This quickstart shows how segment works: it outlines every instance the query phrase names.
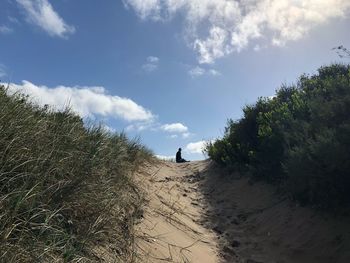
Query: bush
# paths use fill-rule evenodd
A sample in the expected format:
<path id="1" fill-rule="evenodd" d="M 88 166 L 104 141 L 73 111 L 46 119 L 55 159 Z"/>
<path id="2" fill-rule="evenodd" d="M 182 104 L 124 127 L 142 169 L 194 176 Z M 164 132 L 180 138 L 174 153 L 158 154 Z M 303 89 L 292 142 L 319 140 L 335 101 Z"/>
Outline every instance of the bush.
<path id="1" fill-rule="evenodd" d="M 119 256 L 121 262 L 129 261 L 132 255 L 132 219 L 137 212 L 141 201 L 129 174 L 152 154 L 136 141 L 129 141 L 124 134 L 111 134 L 98 127 L 85 127 L 82 119 L 68 110 L 61 112 L 56 112 L 47 107 L 41 108 L 32 103 L 22 94 L 9 95 L 3 85 L 0 89 L 0 176 L 0 262 L 31 262 L 76 261 L 93 259 L 92 248 L 98 244 L 102 246 L 104 241 L 108 241 Z"/>
<path id="2" fill-rule="evenodd" d="M 317 74 L 310 76 L 302 75 L 296 85 L 284 86 L 276 92 L 276 96 L 272 98 L 260 98 L 255 105 L 246 106 L 243 110 L 244 114 L 243 118 L 237 121 L 229 120 L 224 137 L 207 146 L 207 152 L 212 159 L 222 165 L 250 173 L 256 178 L 261 179 L 283 186 L 288 193 L 294 198 L 305 204 L 311 204 L 326 208 L 341 206 L 350 206 L 350 96 L 350 66 L 342 65 L 330 65 L 319 69 Z"/>

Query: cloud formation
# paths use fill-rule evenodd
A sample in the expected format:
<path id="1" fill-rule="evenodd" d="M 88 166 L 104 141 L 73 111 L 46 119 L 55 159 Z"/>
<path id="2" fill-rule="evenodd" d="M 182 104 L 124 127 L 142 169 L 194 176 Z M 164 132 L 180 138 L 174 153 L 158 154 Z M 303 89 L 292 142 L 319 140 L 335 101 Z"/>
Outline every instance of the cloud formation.
<path id="1" fill-rule="evenodd" d="M 19 5 L 24 11 L 26 15 L 29 22 L 39 27 L 48 33 L 50 36 L 63 37 L 63 38 L 75 32 L 75 28 L 72 26 L 67 24 L 57 13 L 52 6 L 48 0 L 16 0 Z"/>
<path id="2" fill-rule="evenodd" d="M 195 135 L 188 131 L 190 130 L 188 128 L 188 127 L 181 123 L 173 123 L 169 124 L 165 124 L 160 126 L 160 130 L 164 131 L 171 134 L 169 137 L 173 139 L 177 138 L 181 136 L 184 139 L 188 138 L 193 135 Z"/>
<path id="3" fill-rule="evenodd" d="M 201 76 L 205 74 L 205 69 L 198 66 L 197 67 L 191 68 L 188 72 L 188 74 L 192 77 L 197 77 Z"/>
<path id="4" fill-rule="evenodd" d="M 165 124 L 161 126 L 161 129 L 164 131 L 172 133 L 184 133 L 188 132 L 188 127 L 187 127 L 181 123 L 173 123 L 171 124 Z"/>
<path id="5" fill-rule="evenodd" d="M 13 29 L 5 25 L 0 25 L 0 33 L 3 34 L 8 34 L 13 32 Z"/>
<path id="6" fill-rule="evenodd" d="M 350 12 L 350 0 L 249 0 L 245 1 L 235 0 L 123 0 L 126 7 L 134 9 L 138 16 L 142 19 L 149 19 L 160 21 L 172 19 L 176 14 L 181 13 L 185 19 L 186 31 L 186 37 L 189 41 L 191 47 L 197 52 L 199 63 L 212 63 L 217 59 L 228 55 L 234 52 L 239 52 L 249 46 L 251 42 L 267 42 L 271 45 L 282 46 L 289 41 L 299 40 L 315 27 L 326 23 L 335 18 L 346 17 Z"/>
<path id="7" fill-rule="evenodd" d="M 46 104 L 54 106 L 57 110 L 61 110 L 68 106 L 75 112 L 84 117 L 95 117 L 100 116 L 110 118 L 122 119 L 128 121 L 151 121 L 155 116 L 148 110 L 139 105 L 130 99 L 117 96 L 109 95 L 103 87 L 76 87 L 58 86 L 53 88 L 49 88 L 46 86 L 38 86 L 28 81 L 23 81 L 22 84 L 17 84 L 11 83 L 9 90 L 11 93 L 18 92 L 31 96 L 32 100 L 42 106 Z"/>
<path id="8" fill-rule="evenodd" d="M 155 116 L 151 119 L 139 122 L 134 123 L 129 125 L 124 129 L 127 131 L 135 131 L 139 132 L 147 130 L 156 131 L 158 130 L 157 126 L 159 125 L 154 121 L 156 117 Z"/>
<path id="9" fill-rule="evenodd" d="M 156 117 L 148 121 L 144 121 L 133 123 L 129 125 L 124 129 L 129 132 L 136 131 L 136 132 L 149 131 L 157 132 L 162 131 L 168 134 L 166 137 L 170 139 L 174 139 L 181 138 L 186 139 L 194 135 L 193 133 L 189 132 L 189 131 L 188 127 L 181 123 L 179 123 L 163 124 L 157 121 L 156 122 Z"/>
<path id="10" fill-rule="evenodd" d="M 154 56 L 150 56 L 148 57 L 147 57 L 146 61 L 147 61 L 146 63 L 142 65 L 142 69 L 148 72 L 151 72 L 157 70 L 159 65 L 159 58 Z"/>
<path id="11" fill-rule="evenodd" d="M 155 155 L 156 157 L 157 158 L 161 160 L 170 161 L 174 160 L 175 158 L 175 156 L 171 156 L 159 155 Z"/>
<path id="12" fill-rule="evenodd" d="M 188 74 L 193 78 L 199 77 L 204 75 L 215 76 L 220 76 L 221 74 L 220 72 L 214 69 L 208 69 L 208 70 L 198 66 L 197 66 L 193 68 L 191 68 L 188 72 Z"/>
<path id="13" fill-rule="evenodd" d="M 186 145 L 185 149 L 184 149 L 186 153 L 193 154 L 199 154 L 203 153 L 203 151 L 205 147 L 206 141 L 202 140 L 203 141 L 193 142 L 192 142 Z"/>

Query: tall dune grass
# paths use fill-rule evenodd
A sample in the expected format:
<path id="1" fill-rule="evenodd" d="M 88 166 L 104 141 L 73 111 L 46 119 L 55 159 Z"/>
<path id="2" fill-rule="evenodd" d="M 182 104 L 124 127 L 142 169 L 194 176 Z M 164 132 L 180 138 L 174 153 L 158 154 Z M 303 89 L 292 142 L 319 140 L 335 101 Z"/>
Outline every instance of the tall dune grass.
<path id="1" fill-rule="evenodd" d="M 30 102 L 28 97 L 20 94 L 8 95 L 4 86 L 0 86 L 0 262 L 86 262 L 97 261 L 99 255 L 94 255 L 93 248 L 107 243 L 121 262 L 129 262 L 133 257 L 131 249 L 133 240 L 132 231 L 133 218 L 138 214 L 141 201 L 136 188 L 130 176 L 142 163 L 151 157 L 151 153 L 137 141 L 129 141 L 124 134 L 112 134 L 97 126 L 85 127 L 82 119 L 68 110 L 61 112 L 54 111 L 48 107 L 42 108 Z"/>

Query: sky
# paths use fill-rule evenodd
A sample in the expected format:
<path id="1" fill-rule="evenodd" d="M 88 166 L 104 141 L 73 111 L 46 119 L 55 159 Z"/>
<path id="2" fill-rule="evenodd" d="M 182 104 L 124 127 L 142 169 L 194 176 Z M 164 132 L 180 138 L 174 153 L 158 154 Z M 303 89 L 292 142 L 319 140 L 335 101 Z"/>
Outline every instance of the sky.
<path id="1" fill-rule="evenodd" d="M 2 83 L 9 83 L 11 92 L 18 91 L 30 95 L 36 103 L 52 105 L 55 109 L 60 110 L 69 105 L 74 111 L 90 122 L 100 123 L 112 132 L 124 132 L 131 138 L 138 138 L 158 156 L 173 157 L 180 146 L 183 150 L 183 158 L 191 160 L 203 159 L 202 149 L 205 142 L 222 137 L 227 120 L 241 118 L 244 105 L 253 103 L 261 96 L 271 97 L 282 84 L 294 84 L 302 73 L 314 74 L 320 66 L 338 62 L 347 63 L 345 59 L 340 58 L 332 48 L 341 45 L 350 48 L 350 0 L 121 0 L 0 0 L 0 78 Z"/>

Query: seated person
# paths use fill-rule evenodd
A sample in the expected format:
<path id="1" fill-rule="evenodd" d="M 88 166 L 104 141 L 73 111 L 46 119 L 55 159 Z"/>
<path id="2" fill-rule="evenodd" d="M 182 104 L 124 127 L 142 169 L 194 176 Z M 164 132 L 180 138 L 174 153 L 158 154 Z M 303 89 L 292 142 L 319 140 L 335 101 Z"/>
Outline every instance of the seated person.
<path id="1" fill-rule="evenodd" d="M 186 160 L 182 158 L 181 154 L 181 150 L 183 149 L 179 148 L 177 153 L 176 154 L 176 163 L 181 163 L 188 162 Z"/>

